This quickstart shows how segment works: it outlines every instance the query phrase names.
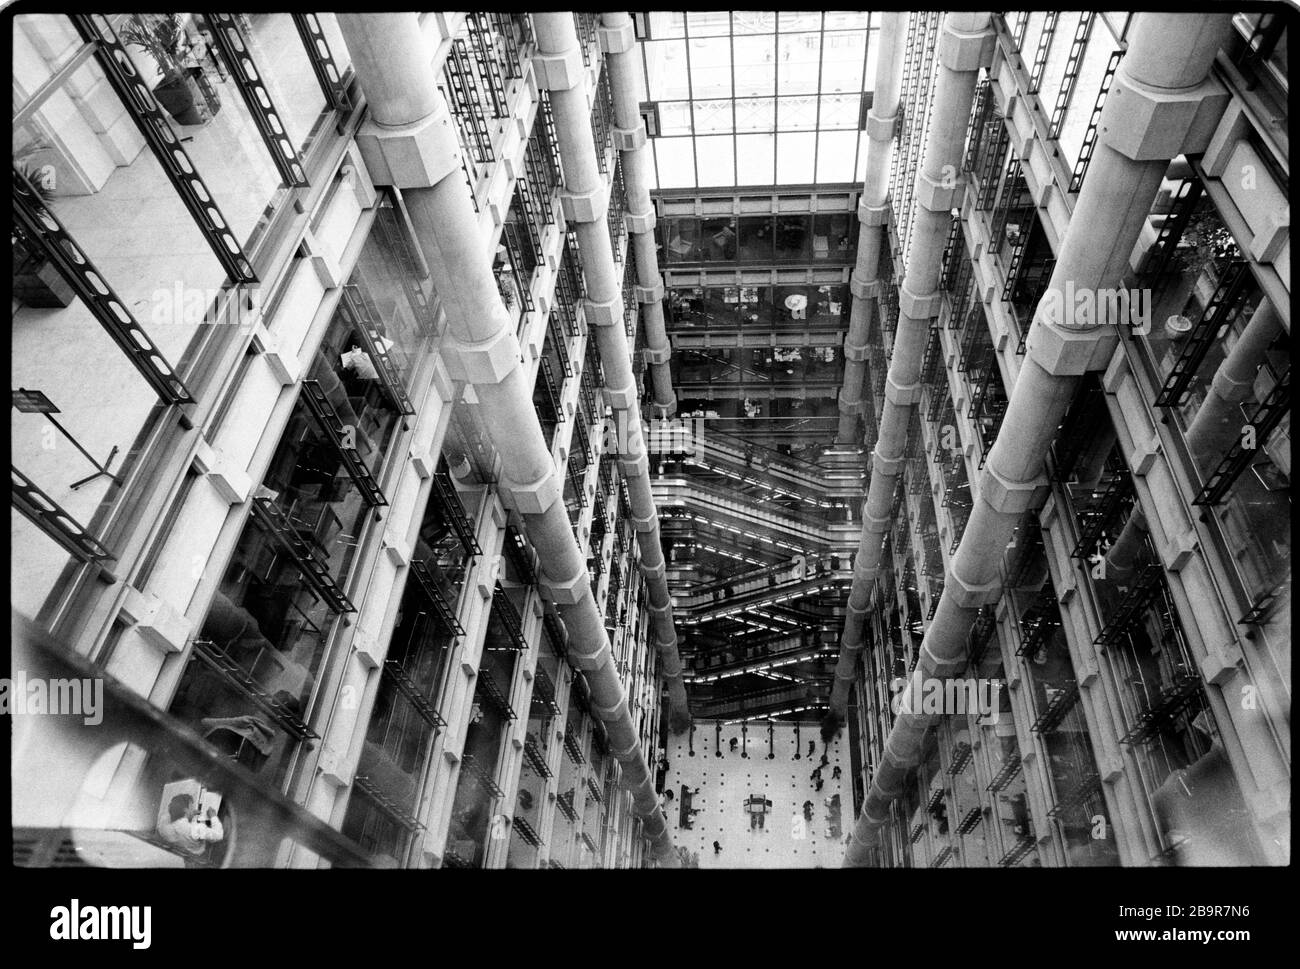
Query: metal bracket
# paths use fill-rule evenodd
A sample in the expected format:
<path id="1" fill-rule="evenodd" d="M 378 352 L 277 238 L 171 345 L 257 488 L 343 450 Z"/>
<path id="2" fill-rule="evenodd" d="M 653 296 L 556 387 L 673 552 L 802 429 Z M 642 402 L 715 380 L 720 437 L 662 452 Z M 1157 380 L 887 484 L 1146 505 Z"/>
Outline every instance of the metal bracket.
<path id="1" fill-rule="evenodd" d="M 159 349 L 98 270 L 47 206 L 43 204 L 22 173 L 15 167 L 13 171 L 13 199 L 15 216 L 30 239 L 56 267 L 72 287 L 83 303 L 163 402 L 168 404 L 193 403 L 194 398 Z"/>
<path id="2" fill-rule="evenodd" d="M 73 24 L 85 40 L 97 43 L 96 58 L 106 77 L 154 153 L 164 173 L 172 183 L 220 263 L 234 282 L 250 283 L 258 281 L 249 261 L 216 203 L 214 194 L 205 183 L 168 122 L 148 86 L 136 71 L 132 61 L 104 15 L 69 14 Z"/>
<path id="3" fill-rule="evenodd" d="M 221 13 L 204 13 L 214 39 L 230 70 L 231 77 L 239 91 L 284 183 L 292 187 L 303 187 L 309 185 L 291 138 L 252 58 L 248 43 L 234 15 Z"/>

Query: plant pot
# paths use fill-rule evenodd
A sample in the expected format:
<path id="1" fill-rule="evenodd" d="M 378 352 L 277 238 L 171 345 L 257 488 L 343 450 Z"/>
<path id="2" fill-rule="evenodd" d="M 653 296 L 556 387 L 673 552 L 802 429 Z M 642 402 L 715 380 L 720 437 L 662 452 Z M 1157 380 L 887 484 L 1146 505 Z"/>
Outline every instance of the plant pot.
<path id="1" fill-rule="evenodd" d="M 204 109 L 206 105 L 199 87 L 192 77 L 186 74 L 172 73 L 165 76 L 152 92 L 155 98 L 178 123 L 184 125 L 196 125 L 204 123 L 208 117 Z"/>
<path id="2" fill-rule="evenodd" d="M 76 296 L 74 290 L 52 263 L 44 259 L 38 261 L 29 259 L 15 272 L 13 280 L 13 295 L 25 305 L 34 308 L 57 308 L 69 306 Z"/>

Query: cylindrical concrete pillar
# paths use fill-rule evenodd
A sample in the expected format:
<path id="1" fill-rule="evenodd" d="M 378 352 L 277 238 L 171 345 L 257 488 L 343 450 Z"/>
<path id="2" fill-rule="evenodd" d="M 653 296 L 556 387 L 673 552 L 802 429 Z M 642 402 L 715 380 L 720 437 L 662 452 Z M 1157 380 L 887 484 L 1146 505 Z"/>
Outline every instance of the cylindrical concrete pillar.
<path id="1" fill-rule="evenodd" d="M 878 56 L 872 107 L 868 115 L 865 175 L 859 209 L 859 237 L 850 285 L 852 300 L 849 325 L 845 340 L 844 380 L 840 400 L 840 420 L 836 441 L 844 445 L 860 442 L 857 433 L 866 368 L 866 344 L 878 292 L 878 267 L 881 248 L 887 244 L 889 161 L 890 145 L 896 134 L 906 23 L 902 12 L 884 12 L 878 39 Z"/>
<path id="2" fill-rule="evenodd" d="M 1073 398 L 1082 372 L 1106 366 L 1116 339 L 1114 321 L 1079 317 L 1067 295 L 1118 289 L 1170 160 L 1183 150 L 1178 129 L 1163 127 L 1134 92 L 1141 92 L 1158 103 L 1175 103 L 1201 85 L 1230 30 L 1230 15 L 1138 14 L 1128 52 L 1116 78 L 1116 88 L 1130 96 L 1108 97 L 1100 123 L 1096 149 L 1046 291 L 1034 314 L 1026 355 L 998 435 L 981 476 L 979 493 L 951 566 L 936 613 L 923 641 L 917 673 L 926 677 L 950 677 L 965 667 L 965 640 L 980 605 L 996 601 L 1001 594 L 998 572 L 1004 551 L 1024 511 L 1033 506 L 1042 490 L 1043 459 Z M 891 789 L 893 770 L 884 778 L 878 773 L 850 840 L 844 863 L 847 867 L 868 864 L 880 828 L 889 818 L 888 804 L 899 792 Z M 900 716 L 888 739 L 886 759 L 900 772 L 916 764 L 915 752 L 894 743 L 895 734 L 914 737 L 916 724 Z M 1143 131 L 1158 141 L 1142 142 Z"/>
<path id="3" fill-rule="evenodd" d="M 544 579 L 553 591 L 570 635 L 571 657 L 589 681 L 594 709 L 606 727 L 612 748 L 630 782 L 635 809 L 661 863 L 675 865 L 679 860 L 655 796 L 620 682 L 612 663 L 608 639 L 590 588 L 585 560 L 575 541 L 562 498 L 562 485 L 539 424 L 512 321 L 501 300 L 469 190 L 461 176 L 457 140 L 434 76 L 432 52 L 428 49 L 415 14 L 339 14 L 339 23 L 375 128 L 364 133 L 367 162 L 401 190 L 446 315 L 451 339 L 442 351 L 451 371 L 474 386 L 484 425 L 501 462 L 500 486 L 520 511 L 529 539 L 539 553 Z"/>
<path id="4" fill-rule="evenodd" d="M 616 446 L 626 479 L 661 664 L 669 695 L 669 722 L 675 733 L 689 728 L 690 717 L 663 563 L 657 510 L 651 493 L 640 414 L 640 405 L 623 318 L 622 288 L 617 273 L 606 218 L 609 193 L 599 172 L 584 71 L 551 80 L 550 96 L 565 179 L 566 216 L 577 236 L 587 293 L 585 306 L 590 338 L 595 338 L 605 378 L 605 397 L 613 413 Z M 579 43 L 571 12 L 533 14 L 539 55 L 572 62 Z"/>
<path id="5" fill-rule="evenodd" d="M 614 145 L 619 149 L 628 210 L 624 218 L 635 260 L 642 330 L 645 336 L 647 359 L 654 404 L 660 416 L 668 417 L 676 412 L 676 398 L 672 389 L 669 362 L 671 348 L 666 332 L 663 304 L 663 279 L 660 273 L 654 238 L 656 218 L 649 192 L 649 151 L 646 145 L 646 130 L 640 115 L 638 83 L 640 52 L 634 37 L 631 16 L 626 12 L 602 13 L 603 37 L 607 50 L 605 62 L 614 108 Z"/>
<path id="6" fill-rule="evenodd" d="M 1206 390 L 1206 395 L 1186 432 L 1185 439 L 1192 457 L 1202 472 L 1240 436 L 1243 423 L 1238 404 L 1251 396 L 1255 377 L 1266 350 L 1282 331 L 1282 324 L 1271 302 L 1264 298 L 1256 309 L 1228 355 L 1220 365 Z M 1117 599 L 1119 586 L 1126 585 L 1134 570 L 1137 556 L 1147 529 L 1146 515 L 1136 503 L 1118 536 L 1106 553 L 1106 583 L 1103 598 Z M 1285 504 L 1287 498 L 1278 496 L 1279 505 Z"/>
<path id="7" fill-rule="evenodd" d="M 912 410 L 920 398 L 919 369 L 930 327 L 940 308 L 939 274 L 958 185 L 955 175 L 960 169 L 966 118 L 970 113 L 982 55 L 989 38 L 989 13 L 945 15 L 940 41 L 939 66 L 917 181 L 910 252 L 900 289 L 900 312 L 886 384 L 885 398 L 873 457 L 868 495 L 862 509 L 862 526 L 828 716 L 835 723 L 843 719 L 862 646 L 865 613 L 879 564 L 884 535 L 891 525 L 890 509 L 903 463 L 903 451 Z M 885 226 L 885 181 L 871 188 L 882 201 L 864 214 L 878 221 L 878 230 L 868 238 L 871 254 L 877 256 Z M 882 141 L 875 163 L 875 173 L 888 172 L 888 140 Z M 865 324 L 859 338 L 865 349 Z"/>

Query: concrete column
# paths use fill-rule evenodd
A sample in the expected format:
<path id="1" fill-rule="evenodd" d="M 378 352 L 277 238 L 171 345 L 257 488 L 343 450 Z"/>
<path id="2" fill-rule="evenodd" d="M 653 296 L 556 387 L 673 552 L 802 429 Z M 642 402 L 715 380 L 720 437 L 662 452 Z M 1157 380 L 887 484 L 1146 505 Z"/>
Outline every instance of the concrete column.
<path id="1" fill-rule="evenodd" d="M 584 71 L 553 78 L 548 70 L 551 100 L 565 179 L 565 218 L 577 234 L 586 289 L 585 313 L 590 333 L 596 342 L 605 376 L 605 398 L 613 413 L 619 459 L 627 484 L 660 658 L 669 696 L 669 718 L 674 732 L 688 729 L 690 718 L 659 534 L 658 516 L 649 483 L 648 463 L 641 429 L 640 406 L 623 319 L 622 289 L 616 270 L 606 219 L 609 191 L 598 169 Z M 533 14 L 539 56 L 558 62 L 571 62 L 580 48 L 571 12 Z"/>
<path id="2" fill-rule="evenodd" d="M 377 181 L 400 187 L 447 316 L 449 335 L 442 352 L 452 377 L 472 385 L 483 421 L 501 463 L 500 488 L 523 516 L 526 533 L 539 554 L 544 579 L 569 631 L 572 662 L 588 677 L 594 710 L 606 725 L 612 748 L 623 767 L 636 811 L 661 863 L 673 866 L 678 856 L 661 813 L 612 660 L 607 636 L 590 587 L 585 561 L 573 535 L 562 498 L 562 485 L 539 424 L 512 321 L 499 295 L 468 188 L 461 177 L 457 138 L 435 79 L 432 51 L 427 47 L 415 13 L 405 14 L 341 14 L 338 20 L 371 115 L 357 139 Z"/>
<path id="3" fill-rule="evenodd" d="M 647 347 L 646 355 L 653 391 L 653 403 L 661 417 L 669 417 L 676 413 L 676 398 L 672 389 L 669 362 L 671 347 L 666 332 L 663 307 L 664 284 L 658 265 L 654 236 L 656 218 L 649 192 L 649 152 L 646 146 L 646 130 L 639 111 L 638 74 L 641 54 L 635 39 L 630 15 L 626 12 L 602 13 L 601 45 L 606 52 L 605 63 L 614 104 L 614 143 L 620 154 L 628 210 L 624 217 L 629 235 L 629 247 L 635 254 L 641 321 Z"/>
<path id="4" fill-rule="evenodd" d="M 899 294 L 899 319 L 886 383 L 885 400 L 872 461 L 869 491 L 862 510 L 862 526 L 828 716 L 837 723 L 843 719 L 860 652 L 864 646 L 863 623 L 874 578 L 878 570 L 884 535 L 891 525 L 890 509 L 903 461 L 903 451 L 912 409 L 920 399 L 919 369 L 931 323 L 940 308 L 939 276 L 951 215 L 959 196 L 958 181 L 966 122 L 971 110 L 979 68 L 992 49 L 989 13 L 947 13 L 939 41 L 939 68 L 916 185 L 912 243 Z M 870 180 L 873 162 L 879 186 L 870 187 L 882 201 L 877 208 L 864 209 L 864 218 L 879 219 L 875 233 L 862 229 L 868 252 L 859 251 L 858 264 L 878 258 L 884 226 L 888 163 L 879 153 L 888 150 L 888 140 L 883 140 L 875 158 L 868 161 Z M 865 323 L 858 338 L 865 345 Z M 850 386 L 846 361 L 846 393 Z M 861 372 L 855 378 L 861 387 Z"/>
<path id="5" fill-rule="evenodd" d="M 1230 15 L 1138 14 L 1129 48 L 1101 117 L 1095 153 L 1066 232 L 1048 288 L 1035 313 L 1028 339 L 1028 350 L 997 439 L 982 471 L 979 493 L 951 567 L 935 617 L 927 630 L 914 676 L 929 678 L 955 676 L 964 668 L 967 636 L 979 605 L 996 601 L 1001 595 L 998 571 L 1005 549 L 1024 510 L 1040 505 L 1047 489 L 1042 477 L 1043 460 L 1085 371 L 1105 368 L 1117 342 L 1116 327 L 1072 313 L 1064 293 L 1117 288 L 1124 283 L 1129 260 L 1171 159 L 1180 154 L 1189 130 L 1215 110 L 1214 92 L 1207 81 L 1214 56 L 1230 35 Z M 886 741 L 885 753 L 849 843 L 844 865 L 865 865 L 906 772 L 918 762 L 920 737 L 936 717 L 917 716 L 903 711 Z"/>
<path id="6" fill-rule="evenodd" d="M 1240 436 L 1243 422 L 1237 405 L 1252 396 L 1254 379 L 1268 347 L 1282 331 L 1281 321 L 1270 301 L 1263 299 L 1235 344 L 1214 375 L 1201 405 L 1186 432 L 1185 439 L 1193 459 L 1202 472 Z M 1143 539 L 1148 531 L 1146 515 L 1140 505 L 1135 503 L 1128 519 L 1106 555 L 1106 584 L 1098 589 L 1104 600 L 1112 604 L 1119 598 L 1118 587 L 1126 585 L 1132 576 Z M 1279 504 L 1288 500 L 1278 496 Z"/>
<path id="7" fill-rule="evenodd" d="M 1282 331 L 1282 324 L 1274 306 L 1267 299 L 1263 299 L 1214 376 L 1203 401 L 1186 433 L 1186 442 L 1197 464 L 1203 469 L 1240 437 L 1243 423 L 1238 405 L 1253 395 L 1255 378 L 1268 348 Z"/>
<path id="8" fill-rule="evenodd" d="M 873 105 L 868 115 L 865 175 L 858 213 L 860 227 L 855 266 L 850 281 L 852 300 L 849 327 L 845 339 L 844 383 L 840 397 L 841 416 L 836 441 L 841 444 L 858 443 L 857 431 L 866 371 L 866 342 L 879 292 L 878 269 L 880 249 L 887 244 L 889 164 L 890 146 L 896 134 L 906 26 L 905 15 L 900 12 L 887 12 L 882 15 Z"/>

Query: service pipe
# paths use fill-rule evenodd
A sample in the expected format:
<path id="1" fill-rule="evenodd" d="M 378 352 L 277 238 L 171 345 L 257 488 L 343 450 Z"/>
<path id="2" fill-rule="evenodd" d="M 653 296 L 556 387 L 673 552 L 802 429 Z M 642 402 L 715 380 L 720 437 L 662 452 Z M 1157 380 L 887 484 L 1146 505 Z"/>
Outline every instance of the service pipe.
<path id="1" fill-rule="evenodd" d="M 1231 15 L 1139 13 L 1128 50 L 1100 119 L 1096 147 L 1046 292 L 1034 313 L 1026 354 L 999 433 L 981 474 L 979 493 L 948 574 L 938 607 L 924 638 L 913 682 L 959 675 L 966 663 L 966 639 L 981 604 L 996 602 L 1002 592 L 998 571 L 1004 552 L 1024 511 L 1039 505 L 1047 490 L 1043 472 L 1044 458 L 1075 395 L 1082 373 L 1105 368 L 1117 344 L 1116 325 L 1072 313 L 1064 293 L 1118 289 L 1171 159 L 1181 153 L 1185 127 L 1171 126 L 1158 109 L 1192 99 L 1202 92 L 1217 52 L 1230 35 Z M 918 764 L 924 731 L 938 721 L 940 715 L 913 713 L 906 694 L 847 848 L 844 866 L 862 866 L 872 862 L 881 827 L 889 821 L 891 802 L 903 792 L 908 772 Z"/>
<path id="2" fill-rule="evenodd" d="M 954 173 L 960 170 L 967 117 L 971 110 L 979 69 L 992 54 L 990 13 L 945 13 L 939 41 L 939 65 L 916 185 L 910 252 L 899 293 L 899 317 L 887 378 L 867 498 L 863 505 L 861 531 L 827 720 L 834 723 L 842 722 L 864 641 L 864 622 L 887 531 L 893 524 L 890 512 L 904 458 L 908 423 L 921 395 L 920 366 L 932 321 L 941 307 L 939 280 L 943 253 L 960 187 Z M 877 257 L 882 231 L 867 234 L 869 258 Z M 876 172 L 888 173 L 887 157 L 875 158 Z M 884 228 L 884 213 L 868 212 Z M 865 329 L 860 338 L 865 345 Z"/>
<path id="3" fill-rule="evenodd" d="M 622 290 L 606 220 L 609 190 L 599 171 L 587 92 L 587 80 L 572 12 L 534 13 L 533 18 L 537 49 L 536 62 L 542 64 L 541 82 L 549 89 L 565 179 L 564 214 L 577 235 L 586 289 L 585 318 L 596 343 L 605 377 L 604 396 L 613 413 L 614 441 L 627 485 L 660 663 L 669 696 L 669 724 L 677 734 L 689 728 L 690 717 L 660 537 L 658 513 L 651 490 L 648 461 L 641 427 L 640 404 L 624 322 Z M 631 31 L 630 21 L 623 32 L 625 43 Z"/>
<path id="4" fill-rule="evenodd" d="M 400 188 L 447 317 L 450 339 L 444 344 L 443 359 L 453 377 L 472 385 L 485 428 L 501 462 L 500 485 L 503 497 L 520 512 L 528 538 L 539 554 L 543 579 L 568 630 L 571 661 L 584 673 L 591 690 L 592 708 L 606 727 L 611 750 L 622 766 L 624 781 L 654 856 L 667 867 L 681 863 L 659 804 L 589 582 L 585 559 L 572 532 L 562 497 L 562 481 L 542 434 L 512 320 L 499 295 L 482 229 L 463 175 L 455 128 L 436 83 L 432 56 L 415 13 L 339 14 L 339 23 L 370 115 L 358 134 L 358 144 L 375 181 Z"/>

